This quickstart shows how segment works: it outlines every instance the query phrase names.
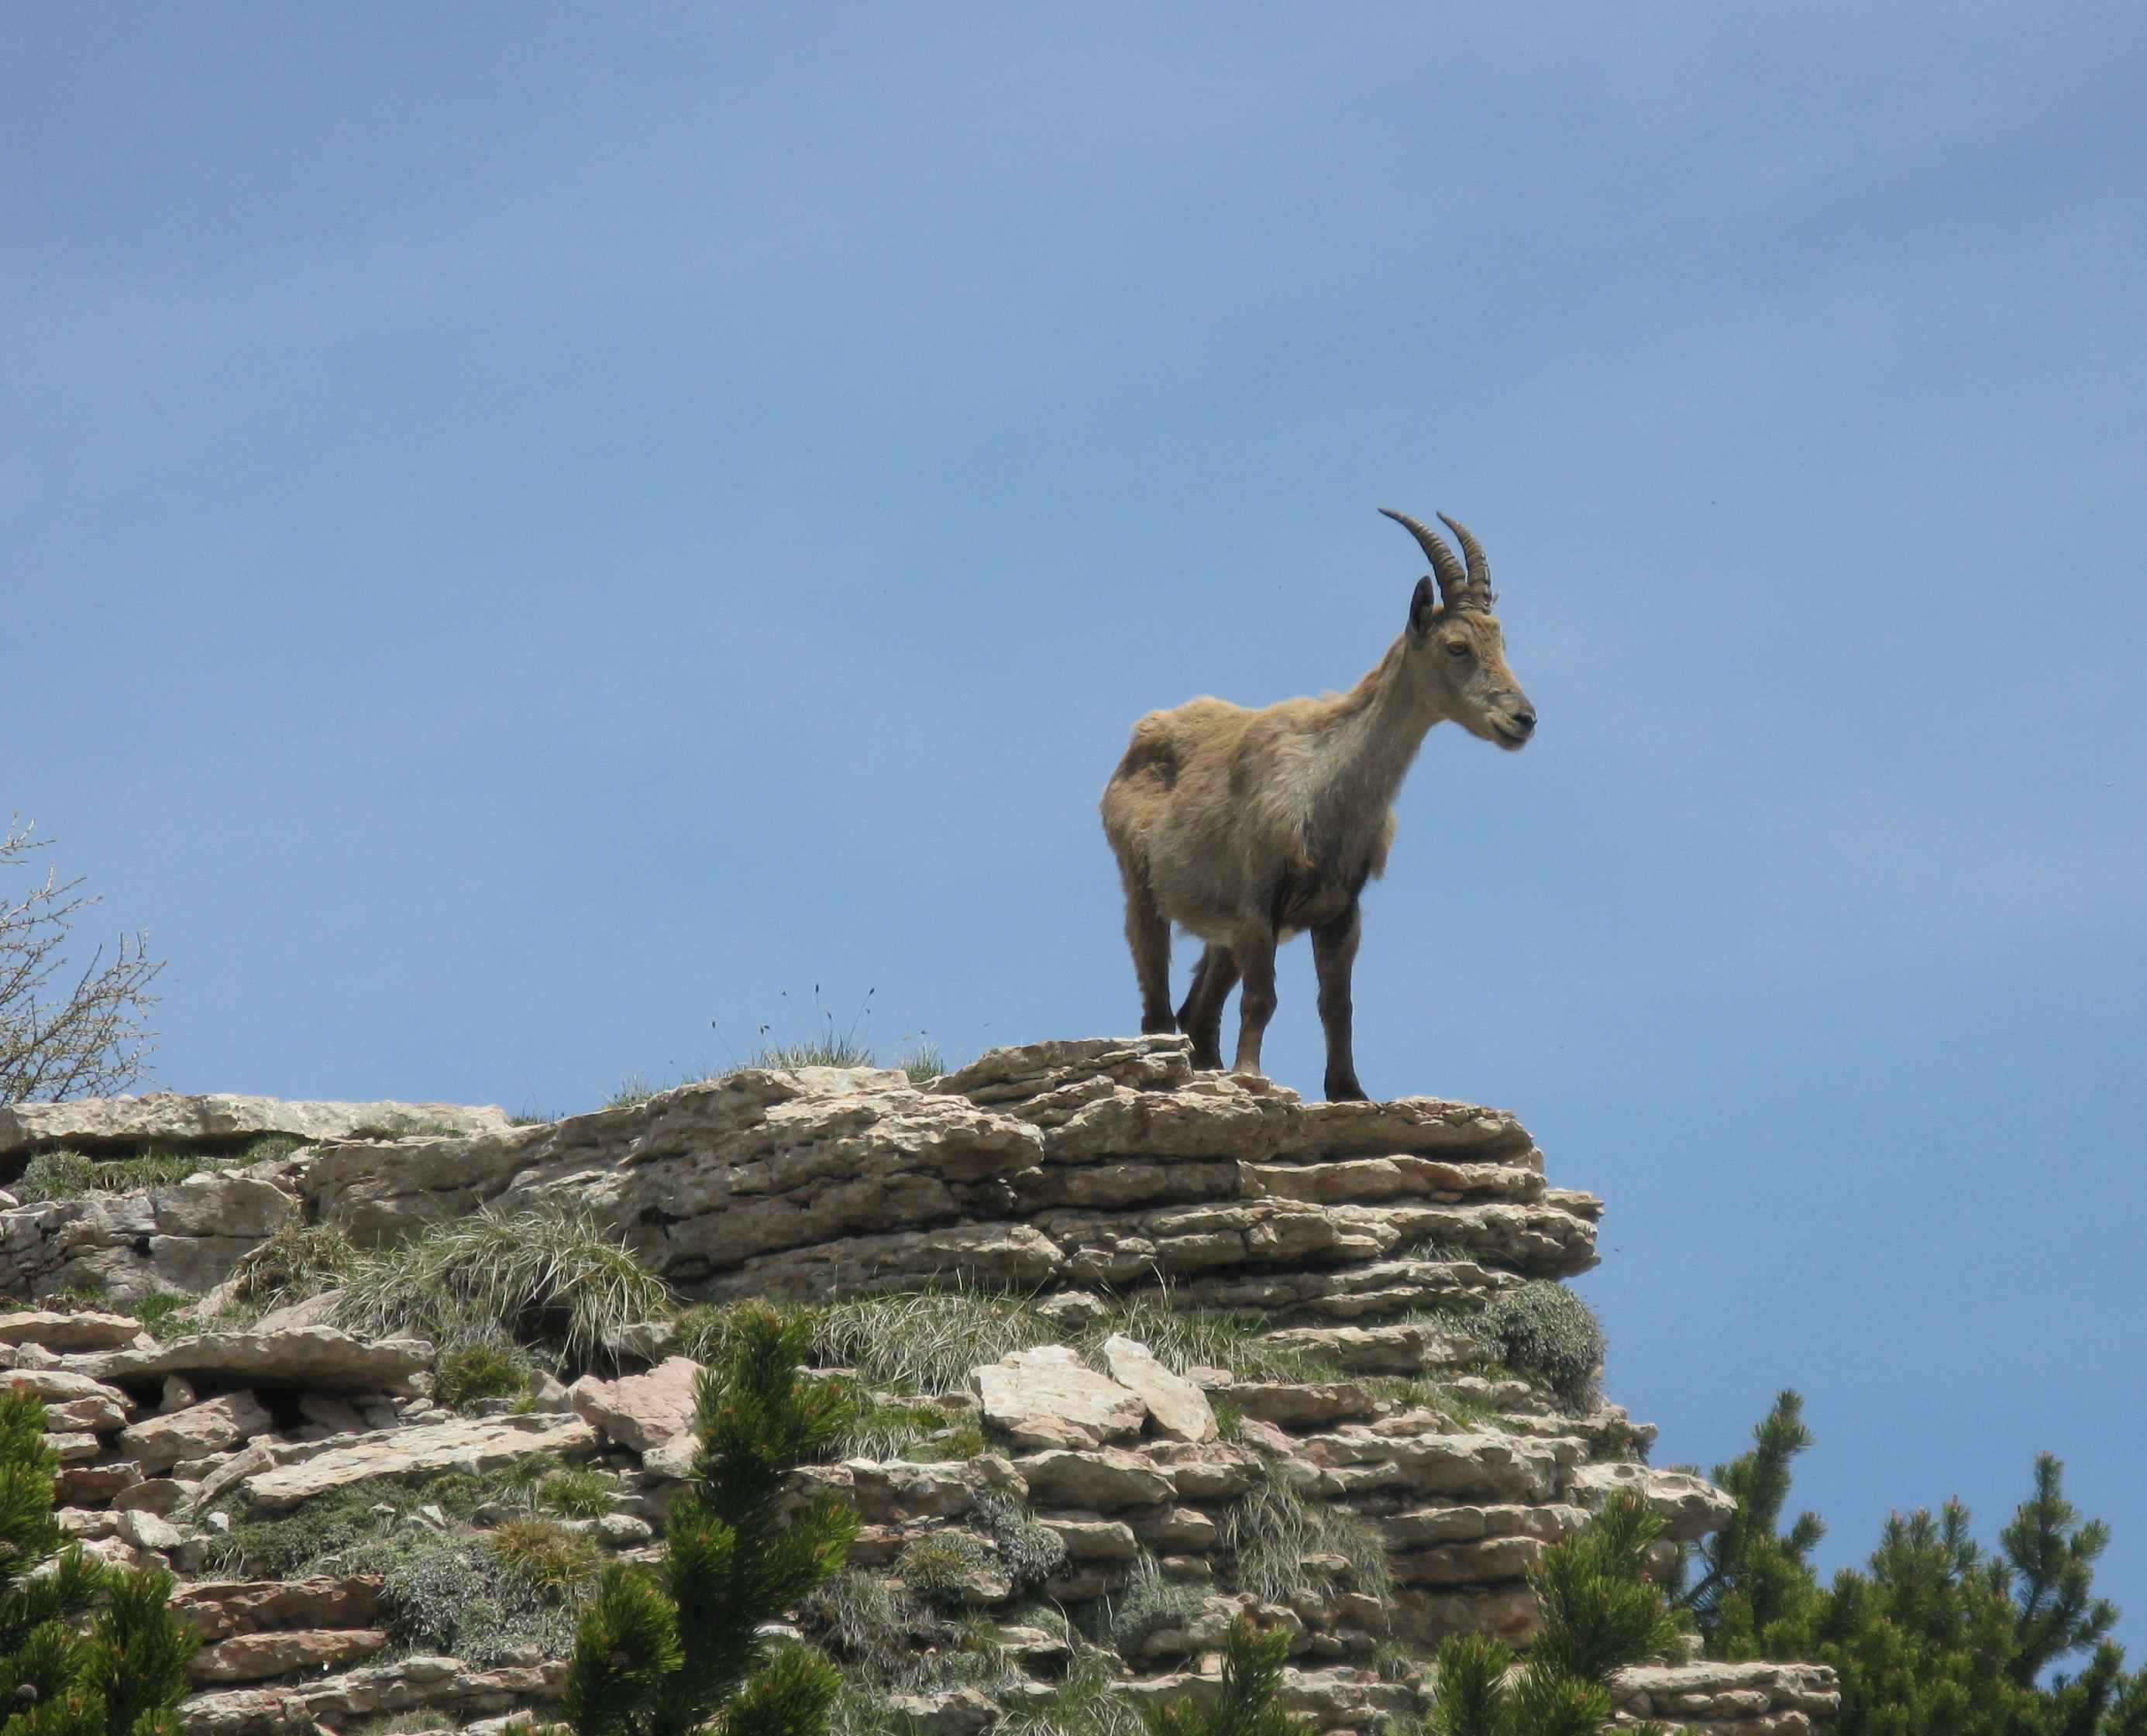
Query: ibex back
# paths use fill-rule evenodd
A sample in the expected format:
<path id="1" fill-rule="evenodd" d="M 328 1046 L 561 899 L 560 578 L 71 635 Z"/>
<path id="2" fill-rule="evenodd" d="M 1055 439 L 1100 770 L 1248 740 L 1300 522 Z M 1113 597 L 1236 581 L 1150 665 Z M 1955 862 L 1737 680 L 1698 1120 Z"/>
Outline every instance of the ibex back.
<path id="1" fill-rule="evenodd" d="M 1518 750 L 1534 733 L 1537 716 L 1507 665 L 1484 550 L 1466 528 L 1440 514 L 1462 547 L 1466 565 L 1434 531 L 1408 516 L 1381 509 L 1415 536 L 1437 575 L 1417 582 L 1405 629 L 1350 692 L 1250 709 L 1207 697 L 1143 717 L 1102 798 L 1103 823 L 1119 861 L 1127 903 L 1126 929 L 1142 996 L 1144 1033 L 1183 1031 L 1192 1038 L 1194 1065 L 1219 1068 L 1222 1003 L 1242 979 L 1241 1023 L 1234 1070 L 1259 1073 L 1264 1032 L 1276 1007 L 1274 963 L 1277 943 L 1305 930 L 1313 935 L 1329 1099 L 1364 1098 L 1353 1058 L 1351 983 L 1364 885 L 1383 873 L 1395 824 L 1391 805 L 1429 728 L 1449 718 L 1499 747 Z M 1173 922 L 1206 942 L 1184 1003 L 1171 1012 L 1169 971 Z"/>

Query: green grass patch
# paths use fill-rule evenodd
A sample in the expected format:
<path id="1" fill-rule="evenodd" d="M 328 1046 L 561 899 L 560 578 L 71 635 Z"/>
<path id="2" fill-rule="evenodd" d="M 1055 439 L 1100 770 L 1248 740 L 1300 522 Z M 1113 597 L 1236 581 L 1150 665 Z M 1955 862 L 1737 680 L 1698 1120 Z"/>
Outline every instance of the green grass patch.
<path id="1" fill-rule="evenodd" d="M 1444 1382 L 1426 1376 L 1374 1376 L 1362 1378 L 1361 1383 L 1374 1395 L 1409 1409 L 1421 1408 L 1436 1411 L 1460 1429 L 1475 1432 L 1514 1433 L 1513 1423 L 1489 1401 L 1475 1395 L 1459 1392 Z"/>
<path id="2" fill-rule="evenodd" d="M 982 1428 L 973 1418 L 926 1404 L 898 1403 L 863 1404 L 841 1441 L 838 1457 L 926 1463 L 967 1458 L 985 1450 Z"/>
<path id="3" fill-rule="evenodd" d="M 334 1284 L 358 1263 L 360 1252 L 340 1228 L 323 1224 L 308 1224 L 294 1221 L 285 1224 L 239 1258 L 233 1273 L 233 1291 L 238 1300 L 264 1309 L 305 1299 Z"/>
<path id="4" fill-rule="evenodd" d="M 1549 1280 L 1534 1280 L 1500 1296 L 1484 1311 L 1481 1330 L 1505 1363 L 1521 1375 L 1545 1387 L 1571 1410 L 1589 1409 L 1599 1397 L 1596 1383 L 1607 1344 L 1599 1320 L 1584 1300 L 1562 1283 Z"/>
<path id="5" fill-rule="evenodd" d="M 1149 1728 L 1135 1704 L 1117 1689 L 1118 1669 L 1108 1653 L 1084 1648 L 1050 1698 L 1023 1703 L 993 1727 L 994 1736 L 1147 1736 Z"/>
<path id="6" fill-rule="evenodd" d="M 413 1527 L 348 1550 L 342 1563 L 350 1572 L 378 1573 L 382 1577 L 381 1608 L 385 1624 L 398 1645 L 407 1650 L 456 1657 L 482 1668 L 498 1663 L 522 1648 L 535 1644 L 545 1656 L 563 1657 L 572 1653 L 579 1613 L 580 1589 L 535 1576 L 526 1561 L 502 1553 L 488 1538 L 451 1536 Z"/>
<path id="7" fill-rule="evenodd" d="M 537 1372 L 526 1353 L 513 1346 L 494 1341 L 473 1341 L 442 1352 L 433 1376 L 433 1401 L 455 1410 L 483 1399 L 520 1397 L 530 1393 Z"/>
<path id="8" fill-rule="evenodd" d="M 927 1041 L 919 1043 L 899 1056 L 896 1063 L 905 1073 L 913 1084 L 921 1087 L 929 1084 L 948 1071 L 943 1053 L 938 1043 Z"/>
<path id="9" fill-rule="evenodd" d="M 1068 1559 L 1066 1546 L 1058 1533 L 1038 1521 L 1027 1504 L 1003 1489 L 988 1487 L 978 1491 L 972 1502 L 972 1515 L 989 1531 L 998 1552 L 1000 1564 L 1018 1593 L 1035 1589 L 1061 1572 Z"/>
<path id="10" fill-rule="evenodd" d="M 415 1138 L 452 1138 L 464 1139 L 473 1137 L 466 1128 L 443 1120 L 416 1123 L 408 1126 L 368 1124 L 358 1127 L 341 1137 L 348 1142 L 388 1143 Z"/>
<path id="11" fill-rule="evenodd" d="M 500 1470 L 479 1474 L 454 1470 L 412 1483 L 374 1479 L 330 1490 L 282 1514 L 253 1515 L 236 1497 L 218 1506 L 233 1521 L 231 1530 L 212 1543 L 207 1572 L 213 1577 L 298 1578 L 317 1572 L 357 1570 L 346 1565 L 352 1551 L 386 1540 L 421 1506 L 436 1505 L 448 1518 L 468 1523 L 482 1506 L 512 1495 L 534 1478 L 558 1468 L 557 1461 L 533 1454 Z"/>
<path id="12" fill-rule="evenodd" d="M 846 1036 L 823 1036 L 794 1043 L 763 1044 L 745 1063 L 746 1067 L 789 1070 L 807 1067 L 868 1068 L 878 1065 L 874 1052 L 870 1047 Z"/>
<path id="13" fill-rule="evenodd" d="M 788 1070 L 809 1066 L 870 1067 L 877 1064 L 874 1050 L 859 1033 L 869 1018 L 874 990 L 868 990 L 846 1028 L 838 1029 L 834 1014 L 822 998 L 820 985 L 813 985 L 814 1026 L 804 1040 L 793 1042 L 768 1041 L 770 1025 L 762 1024 L 758 1033 L 763 1041 L 740 1066 L 725 1070 L 733 1073 L 748 1067 Z M 789 998 L 786 992 L 781 997 L 788 1003 Z"/>
<path id="14" fill-rule="evenodd" d="M 628 1076 L 599 1107 L 602 1110 L 613 1110 L 638 1106 L 652 1099 L 661 1088 L 652 1083 L 645 1073 L 636 1073 Z"/>
<path id="15" fill-rule="evenodd" d="M 113 1306 L 108 1282 L 98 1273 L 87 1273 L 73 1275 L 62 1288 L 46 1296 L 38 1305 L 59 1312 L 110 1311 Z"/>
<path id="16" fill-rule="evenodd" d="M 878 1688 L 897 1680 L 912 1663 L 916 1640 L 934 1634 L 937 1625 L 911 1590 L 898 1580 L 889 1579 L 879 1570 L 850 1568 L 814 1593 L 803 1612 L 831 1649 L 863 1681 Z"/>
<path id="17" fill-rule="evenodd" d="M 1390 1603 L 1395 1584 L 1383 1535 L 1376 1526 L 1339 1506 L 1307 1498 L 1271 1461 L 1262 1460 L 1252 1490 L 1231 1505 L 1221 1525 L 1220 1547 L 1233 1558 L 1229 1578 L 1237 1590 L 1254 1593 L 1264 1602 L 1284 1603 L 1301 1592 L 1319 1592 L 1323 1585 L 1304 1565 L 1308 1556 L 1332 1555 L 1348 1562 L 1338 1577 L 1351 1588 Z"/>
<path id="18" fill-rule="evenodd" d="M 905 1394 L 934 1395 L 968 1390 L 969 1370 L 1019 1350 L 1068 1342 L 1067 1330 L 1043 1316 L 1028 1295 L 956 1283 L 892 1294 L 853 1298 L 823 1306 L 785 1308 L 782 1313 L 810 1321 L 810 1358 L 817 1367 L 853 1368 L 863 1383 Z M 1105 1341 L 1119 1333 L 1145 1343 L 1165 1366 L 1181 1374 L 1194 1366 L 1220 1367 L 1242 1379 L 1285 1382 L 1329 1381 L 1352 1378 L 1338 1363 L 1266 1341 L 1254 1325 L 1227 1311 L 1172 1308 L 1166 1293 L 1146 1293 L 1117 1302 L 1109 1313 L 1072 1335 L 1073 1345 L 1100 1369 Z M 757 1303 L 691 1307 L 678 1316 L 670 1343 L 676 1353 L 710 1365 L 724 1360 L 736 1336 L 738 1310 Z"/>
<path id="19" fill-rule="evenodd" d="M 1131 1663 L 1138 1658 L 1140 1647 L 1152 1633 L 1168 1628 L 1184 1628 L 1197 1617 L 1205 1603 L 1204 1591 L 1167 1576 L 1152 1553 L 1144 1548 L 1138 1553 L 1126 1584 L 1117 1594 L 1104 1601 L 1099 1620 L 1099 1638 L 1106 1638 L 1121 1657 Z"/>
<path id="20" fill-rule="evenodd" d="M 846 1300 L 815 1310 L 812 1344 L 814 1359 L 824 1366 L 853 1368 L 867 1383 L 907 1393 L 939 1393 L 966 1391 L 969 1370 L 1018 1350 L 1057 1342 L 1058 1331 L 1023 1298 L 955 1287 Z"/>
<path id="21" fill-rule="evenodd" d="M 336 1323 L 371 1337 L 416 1333 L 446 1348 L 502 1339 L 555 1348 L 579 1368 L 610 1361 L 604 1343 L 608 1333 L 630 1323 L 667 1318 L 673 1310 L 668 1288 L 593 1214 L 542 1207 L 510 1213 L 486 1210 L 432 1226 L 409 1240 L 361 1255 L 343 1278 Z"/>
<path id="22" fill-rule="evenodd" d="M 1376 1642 L 1371 1658 L 1371 1668 L 1381 1681 L 1395 1683 L 1409 1682 L 1424 1673 L 1424 1665 L 1404 1643 L 1389 1638 Z"/>
<path id="23" fill-rule="evenodd" d="M 234 1152 L 153 1148 L 116 1155 L 99 1156 L 65 1149 L 42 1152 L 32 1157 L 11 1190 L 26 1205 L 73 1199 L 98 1193 L 125 1193 L 171 1185 L 201 1172 L 216 1173 L 288 1155 L 307 1143 L 293 1135 L 272 1133 L 258 1136 Z"/>
<path id="24" fill-rule="evenodd" d="M 962 1531 L 933 1532 L 906 1545 L 893 1566 L 893 1574 L 922 1603 L 944 1613 L 963 1608 L 965 1584 L 970 1577 L 993 1566 L 992 1553 L 977 1538 Z"/>
<path id="25" fill-rule="evenodd" d="M 549 1518 L 534 1517 L 510 1519 L 493 1528 L 483 1538 L 483 1544 L 554 1603 L 577 1598 L 592 1588 L 603 1565 L 603 1552 L 595 1541 Z"/>
<path id="26" fill-rule="evenodd" d="M 1167 1289 L 1111 1299 L 1110 1312 L 1081 1330 L 1075 1344 L 1099 1369 L 1103 1365 L 1103 1346 L 1112 1335 L 1122 1334 L 1144 1343 L 1166 1367 L 1182 1375 L 1194 1367 L 1220 1368 L 1244 1380 L 1301 1383 L 1349 1378 L 1339 1363 L 1289 1347 L 1274 1345 L 1262 1337 L 1256 1325 L 1229 1311 L 1173 1307 Z"/>
<path id="27" fill-rule="evenodd" d="M 194 1298 L 169 1292 L 153 1292 L 128 1303 L 125 1311 L 141 1323 L 144 1330 L 160 1340 L 167 1340 L 202 1329 L 191 1318 L 181 1318 L 181 1312 L 190 1308 Z"/>
<path id="28" fill-rule="evenodd" d="M 613 1509 L 614 1481 L 600 1472 L 578 1467 L 567 1467 L 548 1472 L 537 1486 L 538 1503 L 546 1510 L 568 1518 L 599 1518 Z"/>

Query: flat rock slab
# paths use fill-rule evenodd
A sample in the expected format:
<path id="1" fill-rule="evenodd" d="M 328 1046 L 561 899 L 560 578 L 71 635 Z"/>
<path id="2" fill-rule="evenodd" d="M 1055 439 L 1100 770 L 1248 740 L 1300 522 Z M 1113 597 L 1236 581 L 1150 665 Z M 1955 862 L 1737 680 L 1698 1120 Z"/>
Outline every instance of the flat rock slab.
<path id="1" fill-rule="evenodd" d="M 1839 1710 L 1839 1679 L 1832 1667 L 1809 1663 L 1704 1663 L 1682 1665 L 1631 1667 L 1618 1672 L 1609 1686 L 1614 1709 L 1634 1717 L 1664 1716 L 1709 1720 L 1699 1728 L 1792 1732 L 1811 1729 L 1813 1719 L 1829 1719 Z M 1776 1715 L 1761 1723 L 1760 1713 Z"/>
<path id="2" fill-rule="evenodd" d="M 1048 1450 L 1015 1461 L 1014 1468 L 1024 1478 L 1037 1504 L 1090 1510 L 1153 1505 L 1173 1499 L 1179 1493 L 1173 1480 L 1142 1456 L 1121 1448 L 1106 1447 L 1088 1450 Z"/>
<path id="3" fill-rule="evenodd" d="M 611 1440 L 643 1454 L 692 1433 L 697 1418 L 696 1393 L 702 1366 L 689 1358 L 673 1356 L 643 1374 L 608 1381 L 585 1374 L 568 1390 L 577 1413 L 602 1431 Z"/>
<path id="4" fill-rule="evenodd" d="M 370 1342 L 332 1326 L 312 1325 L 263 1332 L 204 1333 L 174 1339 L 151 1348 L 120 1350 L 78 1360 L 78 1368 L 106 1381 L 144 1380 L 176 1375 L 287 1382 L 318 1390 L 380 1392 L 406 1387 L 410 1377 L 429 1366 L 436 1352 L 430 1342 L 410 1337 Z"/>
<path id="5" fill-rule="evenodd" d="M 30 1310 L 0 1315 L 0 1343 L 13 1345 L 34 1344 L 61 1354 L 110 1349 L 131 1344 L 143 1331 L 140 1322 L 128 1316 L 97 1312 L 68 1313 L 43 1310 Z"/>
<path id="6" fill-rule="evenodd" d="M 1619 1491 L 1638 1495 L 1666 1522 L 1664 1536 L 1673 1542 L 1690 1543 L 1726 1528 L 1736 1512 L 1735 1498 L 1699 1477 L 1634 1463 L 1609 1462 L 1581 1465 L 1574 1472 L 1572 1485 L 1576 1496 L 1598 1508 L 1609 1494 Z"/>
<path id="7" fill-rule="evenodd" d="M 320 1681 L 268 1688 L 233 1688 L 197 1693 L 181 1702 L 176 1714 L 183 1736 L 314 1736 L 323 1721 L 336 1730 L 382 1712 L 404 1712 L 423 1707 L 453 1708 L 466 1713 L 504 1712 L 532 1698 L 556 1699 L 563 1693 L 568 1664 L 563 1658 L 480 1670 L 453 1658 L 419 1654 L 352 1669 Z"/>
<path id="8" fill-rule="evenodd" d="M 1191 1381 L 1167 1369 L 1145 1345 L 1124 1334 L 1113 1334 L 1103 1346 L 1106 1364 L 1114 1380 L 1140 1398 L 1159 1433 L 1169 1439 L 1193 1443 L 1214 1440 L 1218 1433 L 1216 1419 L 1206 1394 Z"/>
<path id="9" fill-rule="evenodd" d="M 203 1648 L 188 1662 L 188 1678 L 197 1683 L 226 1683 L 261 1681 L 303 1670 L 315 1674 L 358 1662 L 386 1649 L 390 1635 L 380 1629 L 292 1629 L 239 1634 Z"/>
<path id="10" fill-rule="evenodd" d="M 147 1473 L 158 1473 L 185 1460 L 226 1451 L 273 1430 L 273 1418 L 249 1392 L 232 1393 L 165 1415 L 153 1417 L 121 1432 L 117 1449 Z"/>
<path id="11" fill-rule="evenodd" d="M 176 1588 L 169 1603 L 177 1621 L 207 1645 L 238 1634 L 283 1628 L 329 1625 L 365 1626 L 377 1619 L 382 1581 L 377 1575 L 348 1581 L 323 1576 L 293 1582 L 240 1580 L 199 1582 Z M 348 1585 L 360 1588 L 358 1598 L 336 1598 L 334 1588 Z M 284 1613 L 303 1608 L 311 1618 L 283 1619 Z M 311 1615 L 314 1608 L 333 1613 Z"/>
<path id="12" fill-rule="evenodd" d="M 310 1142 L 374 1133 L 390 1138 L 440 1131 L 463 1136 L 504 1132 L 512 1123 L 500 1107 L 383 1101 L 367 1103 L 285 1100 L 223 1093 L 184 1094 L 158 1093 L 53 1103 L 18 1103 L 0 1109 L 0 1159 L 43 1149 L 72 1148 L 84 1150 L 192 1144 L 229 1145 L 264 1134 L 289 1134 Z"/>
<path id="13" fill-rule="evenodd" d="M 1076 1351 L 1065 1347 L 1047 1346 L 1010 1353 L 998 1362 L 973 1368 L 970 1377 L 979 1394 L 987 1423 L 1005 1431 L 1018 1445 L 1033 1448 L 1094 1446 L 1138 1437 L 1149 1408 L 1140 1396 L 1116 1381 L 1087 1368 Z"/>
<path id="14" fill-rule="evenodd" d="M 0 1372 L 0 1390 L 13 1388 L 31 1392 L 50 1406 L 88 1398 L 96 1398 L 111 1402 L 123 1408 L 129 1402 L 125 1393 L 83 1373 L 56 1368 L 19 1368 Z"/>
<path id="15" fill-rule="evenodd" d="M 579 1418 L 550 1415 L 451 1421 L 385 1431 L 300 1462 L 258 1472 L 244 1479 L 241 1488 L 254 1508 L 272 1511 L 283 1510 L 331 1489 L 374 1478 L 411 1477 L 452 1469 L 480 1473 L 532 1454 L 586 1454 L 596 1450 L 595 1428 Z"/>

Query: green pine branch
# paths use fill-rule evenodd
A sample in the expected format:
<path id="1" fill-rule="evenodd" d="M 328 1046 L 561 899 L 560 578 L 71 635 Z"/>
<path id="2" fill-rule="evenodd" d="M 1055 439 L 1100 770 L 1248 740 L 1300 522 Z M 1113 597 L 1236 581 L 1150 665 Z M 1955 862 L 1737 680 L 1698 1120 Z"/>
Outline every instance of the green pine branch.
<path id="1" fill-rule="evenodd" d="M 719 1719 L 727 1736 L 818 1736 L 825 1730 L 840 1680 L 830 1665 L 796 1647 L 774 1648 L 760 1633 L 840 1571 L 858 1528 L 853 1509 L 825 1494 L 786 1516 L 785 1493 L 791 1471 L 834 1451 L 854 1412 L 845 1389 L 800 1378 L 808 1327 L 765 1308 L 743 1309 L 724 1361 L 703 1373 L 696 1393 L 698 1447 L 688 1484 L 673 1498 L 666 1523 L 666 1558 L 655 1571 L 614 1566 L 607 1571 L 578 1629 L 563 1710 L 577 1736 L 685 1736 Z"/>

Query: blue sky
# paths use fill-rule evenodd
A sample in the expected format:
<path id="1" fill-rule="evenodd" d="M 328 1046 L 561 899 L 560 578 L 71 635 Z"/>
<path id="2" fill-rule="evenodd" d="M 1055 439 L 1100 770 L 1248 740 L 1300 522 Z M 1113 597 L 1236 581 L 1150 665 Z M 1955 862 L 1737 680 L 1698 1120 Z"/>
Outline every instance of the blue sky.
<path id="1" fill-rule="evenodd" d="M 1493 555 L 1512 659 L 1544 721 L 1524 755 L 1435 731 L 1404 794 L 1391 873 L 1369 896 L 1357 1000 L 1364 1082 L 1510 1106 L 1537 1132 L 1556 1180 L 1605 1195 L 1604 1267 L 1583 1283 L 1612 1335 L 1611 1391 L 1664 1428 L 1659 1463 L 1727 1458 L 1783 1384 L 1803 1388 L 1818 1435 L 1798 1495 L 1829 1520 L 1829 1566 L 1863 1556 L 1888 1510 L 1962 1495 L 1993 1539 L 2046 1447 L 2115 1533 L 2102 1574 L 2137 1658 L 2147 1640 L 2147 1492 L 2141 1485 L 2142 1029 L 2147 1029 L 2147 729 L 2135 701 L 2147 627 L 2136 539 L 2147 473 L 2147 15 L 2135 7 L 1150 8 L 124 8 L 17 17 L 6 46 L 0 310 L 11 333 L 0 463 L 13 628 L 4 793 L 168 960 L 158 1079 L 172 1088 L 586 1107 L 635 1072 L 670 1080 L 809 1029 L 820 998 L 890 1053 L 923 1033 L 958 1059 L 996 1043 L 1132 1028 L 1139 1010 L 1094 800 L 1136 715 L 1204 691 L 1254 703 L 1351 683 L 1400 628 L 1421 557 L 1376 506 L 1463 518 Z M 1308 1093 L 1320 1083 L 1309 948 L 1284 954 L 1269 1068 Z"/>

